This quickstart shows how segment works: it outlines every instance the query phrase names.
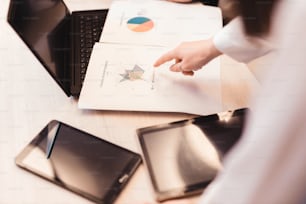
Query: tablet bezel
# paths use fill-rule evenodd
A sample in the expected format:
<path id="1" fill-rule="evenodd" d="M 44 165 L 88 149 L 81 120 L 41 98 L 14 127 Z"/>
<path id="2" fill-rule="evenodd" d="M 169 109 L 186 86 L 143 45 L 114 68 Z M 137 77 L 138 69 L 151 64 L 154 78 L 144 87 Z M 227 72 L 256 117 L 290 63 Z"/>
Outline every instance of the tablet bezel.
<path id="1" fill-rule="evenodd" d="M 130 179 L 138 167 L 141 163 L 141 156 L 138 154 L 129 150 L 114 144 L 83 131 L 64 123 L 56 120 L 52 120 L 44 127 L 20 153 L 16 156 L 15 161 L 16 165 L 21 168 L 44 179 L 61 187 L 65 189 L 75 193 L 81 196 L 97 203 L 103 203 L 107 204 L 109 203 L 113 203 Z M 28 165 L 23 162 L 24 160 L 36 146 L 40 143 L 43 138 L 48 136 L 41 133 L 50 125 L 52 125 L 56 123 L 67 126 L 81 132 L 82 133 L 89 137 L 93 137 L 93 138 L 112 145 L 119 150 L 124 151 L 132 156 L 131 161 L 123 168 L 124 172 L 118 177 L 113 179 L 112 187 L 105 195 L 102 199 L 96 196 L 83 191 L 79 189 L 60 182 L 50 178 L 50 177 L 35 169 Z"/>
<path id="2" fill-rule="evenodd" d="M 240 116 L 244 117 L 249 110 L 249 109 L 245 108 L 233 110 L 205 116 L 201 116 L 189 119 L 177 121 L 169 123 L 156 125 L 144 128 L 140 128 L 136 130 L 138 140 L 140 148 L 142 152 L 143 161 L 147 170 L 147 172 L 151 182 L 153 190 L 155 194 L 155 199 L 158 201 L 163 201 L 176 198 L 184 197 L 192 195 L 201 193 L 208 185 L 212 181 L 206 182 L 200 182 L 192 185 L 171 189 L 164 191 L 158 191 L 157 181 L 154 174 L 151 162 L 150 161 L 149 154 L 145 144 L 144 138 L 146 133 L 156 132 L 169 129 L 186 126 L 195 123 L 203 123 L 223 120 L 227 120 L 232 117 Z M 244 126 L 245 121 L 244 119 L 243 124 Z"/>

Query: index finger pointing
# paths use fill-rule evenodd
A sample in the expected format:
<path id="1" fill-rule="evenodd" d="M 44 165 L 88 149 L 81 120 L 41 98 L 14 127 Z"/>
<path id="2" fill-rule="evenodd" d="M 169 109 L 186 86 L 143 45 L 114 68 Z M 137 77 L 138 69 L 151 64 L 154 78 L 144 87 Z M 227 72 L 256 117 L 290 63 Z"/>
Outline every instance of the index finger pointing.
<path id="1" fill-rule="evenodd" d="M 164 64 L 164 63 L 174 59 L 175 58 L 172 51 L 171 51 L 167 52 L 167 53 L 163 55 L 158 59 L 157 60 L 154 64 L 154 65 L 152 66 L 157 67 L 161 65 Z"/>

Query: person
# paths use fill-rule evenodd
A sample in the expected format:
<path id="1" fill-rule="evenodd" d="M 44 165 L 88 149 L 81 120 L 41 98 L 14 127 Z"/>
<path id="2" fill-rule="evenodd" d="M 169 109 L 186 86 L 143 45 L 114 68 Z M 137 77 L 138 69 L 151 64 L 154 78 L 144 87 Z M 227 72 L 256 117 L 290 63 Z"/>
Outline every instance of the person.
<path id="1" fill-rule="evenodd" d="M 273 51 L 276 55 L 265 74 L 260 92 L 255 95 L 250 105 L 251 112 L 248 116 L 247 124 L 241 140 L 228 155 L 224 162 L 224 168 L 202 194 L 198 203 L 205 204 L 306 204 L 306 89 L 305 83 L 306 79 L 306 42 L 304 38 L 306 31 L 306 24 L 302 22 L 306 17 L 306 1 L 300 0 L 238 0 L 239 16 L 226 25 L 218 34 L 210 39 L 194 42 L 185 42 L 161 56 L 154 64 L 157 67 L 168 61 L 175 61 L 170 67 L 171 71 L 178 72 L 188 75 L 195 75 L 208 62 L 223 53 L 241 62 L 247 62 Z M 172 203 L 188 203 L 188 199 L 168 202 Z"/>

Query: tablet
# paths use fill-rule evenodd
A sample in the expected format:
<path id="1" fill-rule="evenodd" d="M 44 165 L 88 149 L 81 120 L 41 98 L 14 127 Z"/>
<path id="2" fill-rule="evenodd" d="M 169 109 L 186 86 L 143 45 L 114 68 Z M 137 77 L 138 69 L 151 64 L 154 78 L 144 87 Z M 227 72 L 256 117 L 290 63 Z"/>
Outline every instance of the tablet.
<path id="1" fill-rule="evenodd" d="M 20 167 L 33 173 L 64 188 L 74 192 L 97 203 L 103 203 L 110 204 L 115 200 L 127 182 L 141 162 L 140 155 L 106 141 L 58 121 L 53 120 L 28 144 L 16 158 L 16 164 Z"/>
<path id="2" fill-rule="evenodd" d="M 149 175 L 155 194 L 156 200 L 161 201 L 185 196 L 202 192 L 205 187 L 211 182 L 222 167 L 222 160 L 227 153 L 239 139 L 242 133 L 247 109 L 241 109 L 233 111 L 229 111 L 217 114 L 207 116 L 203 116 L 190 119 L 138 129 L 137 134 L 143 155 L 143 159 Z"/>

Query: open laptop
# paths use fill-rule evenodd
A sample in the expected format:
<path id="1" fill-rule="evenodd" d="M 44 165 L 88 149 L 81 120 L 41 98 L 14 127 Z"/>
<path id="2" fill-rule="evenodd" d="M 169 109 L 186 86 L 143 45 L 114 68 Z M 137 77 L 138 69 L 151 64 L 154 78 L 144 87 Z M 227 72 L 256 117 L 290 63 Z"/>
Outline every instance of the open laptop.
<path id="1" fill-rule="evenodd" d="M 70 13 L 63 0 L 11 0 L 8 16 L 8 22 L 22 39 L 64 91 L 67 96 L 78 96 L 80 92 L 85 75 L 89 59 L 94 43 L 99 40 L 101 34 L 108 10 L 101 10 L 79 11 Z"/>

